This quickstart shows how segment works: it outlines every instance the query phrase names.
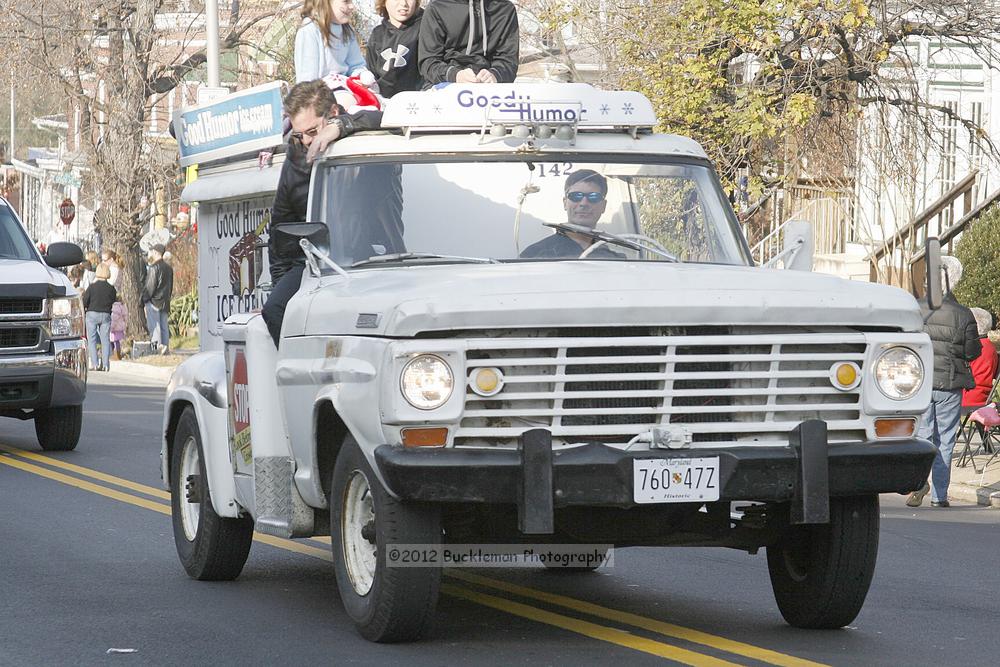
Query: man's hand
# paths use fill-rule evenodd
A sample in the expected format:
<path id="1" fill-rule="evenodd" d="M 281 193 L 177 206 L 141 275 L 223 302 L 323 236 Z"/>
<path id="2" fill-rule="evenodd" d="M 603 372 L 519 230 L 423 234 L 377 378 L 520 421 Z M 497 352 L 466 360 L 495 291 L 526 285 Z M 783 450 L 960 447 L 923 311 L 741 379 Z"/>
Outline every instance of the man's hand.
<path id="1" fill-rule="evenodd" d="M 487 69 L 482 69 L 484 70 L 480 70 L 476 77 L 476 80 L 481 83 L 497 83 L 497 79 L 493 72 Z"/>
<path id="2" fill-rule="evenodd" d="M 479 80 L 475 72 L 471 68 L 467 68 L 459 71 L 456 75 L 456 83 L 477 83 Z"/>
<path id="3" fill-rule="evenodd" d="M 328 145 L 340 138 L 343 125 L 339 122 L 334 120 L 329 122 L 322 130 L 320 130 L 310 143 L 307 154 L 307 161 L 311 162 L 326 149 Z"/>

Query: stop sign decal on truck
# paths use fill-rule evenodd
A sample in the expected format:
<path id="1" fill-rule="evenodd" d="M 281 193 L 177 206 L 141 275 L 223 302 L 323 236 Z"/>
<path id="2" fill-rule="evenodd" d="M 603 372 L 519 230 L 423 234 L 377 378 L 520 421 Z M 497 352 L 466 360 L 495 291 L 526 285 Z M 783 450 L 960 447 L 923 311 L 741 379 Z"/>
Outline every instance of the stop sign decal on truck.
<path id="1" fill-rule="evenodd" d="M 233 460 L 237 461 L 241 456 L 244 463 L 251 464 L 252 458 L 249 398 L 247 368 L 244 347 L 235 347 L 230 381 L 230 399 L 229 404 L 231 441 Z"/>

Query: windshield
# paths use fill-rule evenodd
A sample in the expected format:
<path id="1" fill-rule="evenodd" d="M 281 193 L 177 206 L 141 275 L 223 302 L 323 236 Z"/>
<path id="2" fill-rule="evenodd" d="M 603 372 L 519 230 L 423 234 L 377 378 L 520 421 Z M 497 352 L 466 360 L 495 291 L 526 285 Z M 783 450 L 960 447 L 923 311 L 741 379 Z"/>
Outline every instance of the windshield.
<path id="1" fill-rule="evenodd" d="M 21 228 L 10 209 L 0 202 L 0 259 L 29 260 L 35 260 L 36 256 L 34 252 L 30 241 Z"/>
<path id="2" fill-rule="evenodd" d="M 319 185 L 311 219 L 325 221 L 331 229 L 332 258 L 343 266 L 412 262 L 470 261 L 670 261 L 748 264 L 732 211 L 709 167 L 697 164 L 533 162 L 521 157 L 519 161 L 368 162 L 361 164 L 326 164 L 316 173 Z"/>

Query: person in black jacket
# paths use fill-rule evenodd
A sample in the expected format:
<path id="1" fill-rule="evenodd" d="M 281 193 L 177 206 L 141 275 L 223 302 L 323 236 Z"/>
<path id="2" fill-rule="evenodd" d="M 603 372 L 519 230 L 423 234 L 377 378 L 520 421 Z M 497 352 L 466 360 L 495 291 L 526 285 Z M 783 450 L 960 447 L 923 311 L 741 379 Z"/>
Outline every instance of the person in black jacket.
<path id="1" fill-rule="evenodd" d="M 173 269 L 163 258 L 165 247 L 161 244 L 154 244 L 149 251 L 147 257 L 149 263 L 141 299 L 143 303 L 146 316 L 148 332 L 154 345 L 158 346 L 160 354 L 167 355 L 169 348 L 169 334 L 168 321 L 173 285 Z"/>
<path id="2" fill-rule="evenodd" d="M 905 504 L 912 507 L 919 506 L 927 492 L 931 492 L 931 506 L 936 507 L 949 507 L 947 492 L 950 482 L 951 457 L 955 444 L 960 417 L 963 389 L 973 389 L 975 384 L 969 363 L 980 355 L 981 348 L 976 321 L 970 310 L 958 302 L 952 291 L 962 276 L 962 266 L 957 258 L 946 256 L 942 258 L 942 288 L 945 294 L 941 308 L 931 311 L 926 300 L 921 301 L 921 309 L 924 316 L 925 330 L 932 340 L 934 359 L 932 400 L 919 425 L 917 437 L 931 441 L 938 449 L 932 468 L 931 483 L 910 495 Z"/>
<path id="3" fill-rule="evenodd" d="M 509 0 L 434 0 L 426 9 L 421 23 L 419 39 L 419 69 L 427 87 L 443 82 L 472 83 L 509 83 L 515 80 L 519 62 L 519 35 L 518 20 L 515 8 Z"/>
<path id="4" fill-rule="evenodd" d="M 366 59 L 368 68 L 376 77 L 380 94 L 388 99 L 401 91 L 418 91 L 424 88 L 418 65 L 418 41 L 420 25 L 424 10 L 420 6 L 419 0 L 376 0 L 375 9 L 383 18 L 382 22 L 373 29 L 366 46 Z"/>
<path id="5" fill-rule="evenodd" d="M 91 370 L 109 370 L 111 348 L 110 333 L 112 308 L 117 298 L 117 290 L 107 281 L 110 277 L 110 270 L 107 264 L 102 263 L 97 266 L 95 273 L 95 279 L 83 294 L 82 300 L 84 308 L 88 350 Z M 99 342 L 101 346 L 101 363 L 98 359 L 97 348 Z"/>
<path id="6" fill-rule="evenodd" d="M 312 160 L 332 142 L 361 130 L 377 129 L 381 122 L 381 112 L 363 111 L 348 115 L 336 102 L 333 91 L 321 80 L 295 84 L 284 99 L 285 112 L 290 117 L 291 127 L 287 149 L 271 211 L 271 230 L 283 224 L 306 222 L 306 217 Z M 269 234 L 269 262 L 272 290 L 262 310 L 262 315 L 277 347 L 286 306 L 299 287 L 305 262 L 304 256 L 300 253 L 285 257 L 276 246 L 274 234 Z"/>

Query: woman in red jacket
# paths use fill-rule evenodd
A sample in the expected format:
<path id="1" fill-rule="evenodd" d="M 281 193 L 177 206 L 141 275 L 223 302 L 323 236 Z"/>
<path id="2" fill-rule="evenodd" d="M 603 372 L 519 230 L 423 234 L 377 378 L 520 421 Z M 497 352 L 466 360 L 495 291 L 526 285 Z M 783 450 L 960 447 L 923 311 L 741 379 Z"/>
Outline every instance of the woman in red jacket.
<path id="1" fill-rule="evenodd" d="M 992 315 L 983 308 L 971 308 L 976 324 L 982 347 L 982 351 L 979 357 L 969 363 L 976 386 L 963 392 L 962 407 L 972 406 L 977 407 L 985 405 L 989 400 L 998 365 L 998 352 L 988 337 L 988 332 L 992 329 L 993 323 Z"/>

